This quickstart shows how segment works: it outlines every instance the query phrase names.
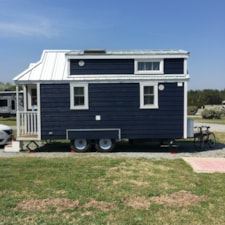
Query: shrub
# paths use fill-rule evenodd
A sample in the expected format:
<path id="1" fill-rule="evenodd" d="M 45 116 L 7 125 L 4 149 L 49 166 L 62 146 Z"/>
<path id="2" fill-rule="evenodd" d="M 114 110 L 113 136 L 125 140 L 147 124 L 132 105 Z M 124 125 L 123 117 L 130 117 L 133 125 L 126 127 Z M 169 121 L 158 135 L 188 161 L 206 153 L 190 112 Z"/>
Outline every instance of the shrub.
<path id="1" fill-rule="evenodd" d="M 217 110 L 215 112 L 214 118 L 217 119 L 221 119 L 222 115 L 222 112 Z"/>
<path id="2" fill-rule="evenodd" d="M 196 106 L 188 106 L 188 115 L 195 115 L 197 113 L 198 109 L 198 107 Z"/>
<path id="3" fill-rule="evenodd" d="M 221 113 L 221 112 L 216 110 L 210 109 L 205 109 L 201 114 L 202 118 L 205 119 L 220 119 L 222 114 Z"/>

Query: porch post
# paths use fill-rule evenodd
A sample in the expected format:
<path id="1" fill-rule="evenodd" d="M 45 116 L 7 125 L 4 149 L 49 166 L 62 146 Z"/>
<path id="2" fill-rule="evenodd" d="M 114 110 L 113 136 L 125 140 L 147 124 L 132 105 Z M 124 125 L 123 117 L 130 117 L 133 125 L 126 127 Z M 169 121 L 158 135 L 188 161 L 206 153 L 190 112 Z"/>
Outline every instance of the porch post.
<path id="1" fill-rule="evenodd" d="M 37 129 L 38 139 L 41 140 L 41 102 L 40 97 L 41 99 L 40 87 L 40 83 L 37 83 Z"/>
<path id="2" fill-rule="evenodd" d="M 16 84 L 16 117 L 17 131 L 17 136 L 20 136 L 20 122 L 19 107 L 19 86 L 20 85 Z"/>

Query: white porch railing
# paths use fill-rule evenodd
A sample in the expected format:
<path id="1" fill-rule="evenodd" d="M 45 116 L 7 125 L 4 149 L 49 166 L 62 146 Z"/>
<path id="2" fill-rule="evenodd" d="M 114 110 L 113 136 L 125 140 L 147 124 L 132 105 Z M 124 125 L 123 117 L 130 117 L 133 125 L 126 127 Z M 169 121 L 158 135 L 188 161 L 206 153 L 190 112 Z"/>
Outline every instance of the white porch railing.
<path id="1" fill-rule="evenodd" d="M 38 118 L 38 114 L 35 110 L 35 112 L 28 111 L 24 111 L 22 112 L 18 112 L 17 117 L 17 137 L 21 139 L 21 138 L 26 139 L 37 139 L 38 137 L 39 131 Z"/>

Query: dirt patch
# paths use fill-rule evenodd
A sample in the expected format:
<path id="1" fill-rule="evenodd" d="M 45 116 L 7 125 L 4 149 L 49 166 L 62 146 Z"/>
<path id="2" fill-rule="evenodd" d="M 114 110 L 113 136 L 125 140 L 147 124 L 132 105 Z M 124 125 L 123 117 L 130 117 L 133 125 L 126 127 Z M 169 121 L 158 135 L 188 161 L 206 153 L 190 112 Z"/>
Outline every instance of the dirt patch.
<path id="1" fill-rule="evenodd" d="M 46 199 L 40 199 L 42 200 L 35 199 L 31 199 L 22 201 L 16 206 L 16 210 L 33 211 L 42 211 L 47 210 L 50 208 L 54 208 L 58 212 L 68 209 L 77 208 L 82 208 L 86 209 L 91 208 L 96 208 L 102 211 L 108 211 L 113 210 L 117 208 L 116 204 L 103 201 L 97 201 L 93 199 L 86 203 L 81 206 L 78 200 L 71 200 L 67 198 L 48 198 Z M 133 208 L 138 209 L 148 209 L 152 203 L 159 204 L 174 207 L 184 207 L 197 204 L 202 201 L 210 200 L 208 196 L 199 196 L 192 193 L 188 191 L 183 190 L 178 192 L 172 193 L 171 195 L 159 196 L 148 198 L 143 197 L 133 198 L 129 198 L 124 201 L 124 204 Z"/>
<path id="2" fill-rule="evenodd" d="M 149 198 L 144 198 L 126 199 L 124 202 L 124 204 L 132 207 L 136 209 L 147 209 L 153 203 L 158 204 L 175 207 L 184 207 L 192 205 L 195 205 L 202 201 L 206 201 L 210 199 L 209 198 L 208 196 L 200 196 L 193 194 L 192 193 L 188 191 L 182 190 L 183 191 L 176 192 L 170 195 L 153 197 Z"/>
<path id="3" fill-rule="evenodd" d="M 97 208 L 103 211 L 108 211 L 112 210 L 116 208 L 116 205 L 112 203 L 104 202 L 106 201 L 100 201 L 92 200 L 86 203 L 81 207 L 86 208 Z"/>
<path id="4" fill-rule="evenodd" d="M 139 197 L 139 198 L 132 199 L 130 198 L 131 199 L 126 199 L 124 202 L 124 204 L 131 207 L 135 209 L 148 209 L 150 205 L 150 200 L 143 197 Z"/>
<path id="5" fill-rule="evenodd" d="M 65 198 L 49 198 L 45 199 L 37 200 L 39 199 L 33 199 L 25 200 L 19 203 L 18 204 L 16 207 L 17 210 L 34 211 L 43 211 L 48 209 L 49 208 L 55 208 L 57 212 L 72 208 L 76 208 L 79 207 L 79 201 L 76 200 L 76 201 Z"/>
<path id="6" fill-rule="evenodd" d="M 21 201 L 16 207 L 17 210 L 32 211 L 42 211 L 46 210 L 50 208 L 53 208 L 58 212 L 68 209 L 75 208 L 97 208 L 103 211 L 108 211 L 112 210 L 116 208 L 115 204 L 102 201 L 91 200 L 83 205 L 82 204 L 81 206 L 78 200 L 71 200 L 67 198 L 49 198 L 45 199 L 41 199 L 41 200 L 36 199 L 32 199 Z"/>
<path id="7" fill-rule="evenodd" d="M 156 204 L 161 204 L 169 206 L 183 207 L 191 205 L 195 205 L 202 201 L 206 201 L 209 200 L 209 197 L 205 196 L 199 196 L 191 193 L 191 192 L 183 190 L 183 191 L 176 192 L 170 195 L 165 196 L 153 197 L 151 198 L 151 202 L 158 203 Z"/>

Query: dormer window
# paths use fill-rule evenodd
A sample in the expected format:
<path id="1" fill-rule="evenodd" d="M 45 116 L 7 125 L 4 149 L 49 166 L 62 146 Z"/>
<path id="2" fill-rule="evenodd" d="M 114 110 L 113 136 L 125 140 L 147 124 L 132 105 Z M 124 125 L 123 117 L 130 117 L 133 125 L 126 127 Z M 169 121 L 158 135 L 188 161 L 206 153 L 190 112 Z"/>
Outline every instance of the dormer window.
<path id="1" fill-rule="evenodd" d="M 136 60 L 135 63 L 135 74 L 162 74 L 163 72 L 163 60 Z"/>

